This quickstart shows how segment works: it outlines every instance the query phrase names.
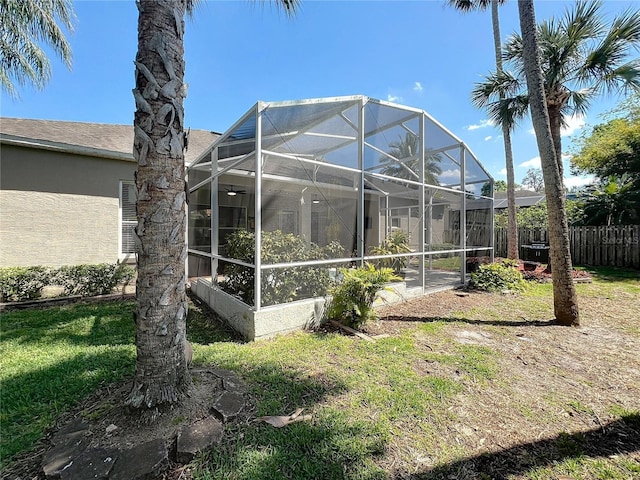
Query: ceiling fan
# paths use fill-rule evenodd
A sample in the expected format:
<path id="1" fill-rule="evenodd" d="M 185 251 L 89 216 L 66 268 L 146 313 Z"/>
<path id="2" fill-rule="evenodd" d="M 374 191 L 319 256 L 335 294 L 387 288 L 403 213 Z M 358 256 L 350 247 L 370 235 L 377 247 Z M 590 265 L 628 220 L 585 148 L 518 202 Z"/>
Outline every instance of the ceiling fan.
<path id="1" fill-rule="evenodd" d="M 227 195 L 230 196 L 242 195 L 246 194 L 246 190 L 238 190 L 233 188 L 233 186 L 231 186 L 226 188 Z"/>

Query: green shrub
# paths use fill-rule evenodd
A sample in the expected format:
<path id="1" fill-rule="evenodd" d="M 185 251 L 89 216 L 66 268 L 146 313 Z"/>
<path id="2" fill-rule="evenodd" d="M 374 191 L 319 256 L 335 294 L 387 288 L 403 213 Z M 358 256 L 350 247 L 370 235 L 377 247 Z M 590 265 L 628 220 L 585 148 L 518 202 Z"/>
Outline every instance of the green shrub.
<path id="1" fill-rule="evenodd" d="M 262 287 L 261 297 L 263 306 L 289 302 L 299 298 L 305 298 L 324 295 L 331 282 L 329 271 L 330 265 L 270 269 L 263 271 L 261 279 Z M 262 232 L 261 259 L 263 264 L 286 263 L 344 257 L 344 249 L 338 242 L 334 241 L 323 247 L 307 242 L 303 237 L 278 231 Z M 233 295 L 238 295 L 247 305 L 254 305 L 254 268 L 228 263 L 224 268 L 225 280 L 219 285 L 223 290 Z M 227 237 L 227 256 L 251 264 L 255 263 L 255 234 L 244 230 L 238 230 Z"/>
<path id="2" fill-rule="evenodd" d="M 73 295 L 90 296 L 108 294 L 118 285 L 125 283 L 132 279 L 135 273 L 135 269 L 124 264 L 109 264 L 65 266 L 55 269 L 40 266 L 0 268 L 0 301 L 25 301 L 39 298 L 43 287 L 53 285 L 63 287 L 63 295 Z"/>
<path id="3" fill-rule="evenodd" d="M 40 298 L 42 288 L 49 284 L 51 273 L 48 268 L 41 266 L 33 266 L 31 267 L 12 267 L 0 268 L 0 300 L 4 302 L 11 301 L 17 302 Z"/>
<path id="4" fill-rule="evenodd" d="M 526 284 L 522 275 L 508 260 L 503 262 L 484 265 L 480 265 L 476 272 L 471 273 L 471 279 L 469 283 L 469 288 L 476 290 L 487 291 L 491 292 L 495 291 L 510 290 L 525 290 Z"/>
<path id="5" fill-rule="evenodd" d="M 373 255 L 390 255 L 411 253 L 411 249 L 409 245 L 409 235 L 405 232 L 401 230 L 395 230 L 389 234 L 379 246 L 375 247 L 371 247 L 370 252 Z M 377 259 L 372 262 L 377 268 L 391 268 L 396 274 L 408 265 L 409 257 L 398 257 L 394 258 L 389 258 Z"/>
<path id="6" fill-rule="evenodd" d="M 105 264 L 65 266 L 61 267 L 54 272 L 51 280 L 53 284 L 63 287 L 64 291 L 63 295 L 72 295 L 89 296 L 110 294 L 117 285 L 127 282 L 133 278 L 135 271 L 132 267 L 124 264 Z"/>
<path id="7" fill-rule="evenodd" d="M 377 269 L 371 264 L 367 263 L 365 267 L 350 269 L 341 268 L 342 281 L 330 289 L 330 293 L 333 297 L 328 310 L 329 318 L 335 319 L 355 328 L 359 328 L 368 321 L 377 318 L 373 306 L 376 295 L 385 288 L 386 283 L 402 280 L 394 274 L 392 268 L 383 268 Z"/>

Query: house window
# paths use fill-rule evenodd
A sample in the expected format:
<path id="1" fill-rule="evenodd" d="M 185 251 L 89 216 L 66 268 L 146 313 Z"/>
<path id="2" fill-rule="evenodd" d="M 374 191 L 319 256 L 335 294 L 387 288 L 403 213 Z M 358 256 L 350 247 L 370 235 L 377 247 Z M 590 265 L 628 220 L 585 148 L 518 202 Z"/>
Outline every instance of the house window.
<path id="1" fill-rule="evenodd" d="M 296 234 L 298 233 L 297 216 L 297 212 L 291 211 L 278 211 L 278 229 L 284 233 L 291 233 Z"/>
<path id="2" fill-rule="evenodd" d="M 136 205 L 136 193 L 135 184 L 132 182 L 120 181 L 120 256 L 123 257 L 136 253 L 135 240 L 135 227 L 137 226 Z"/>

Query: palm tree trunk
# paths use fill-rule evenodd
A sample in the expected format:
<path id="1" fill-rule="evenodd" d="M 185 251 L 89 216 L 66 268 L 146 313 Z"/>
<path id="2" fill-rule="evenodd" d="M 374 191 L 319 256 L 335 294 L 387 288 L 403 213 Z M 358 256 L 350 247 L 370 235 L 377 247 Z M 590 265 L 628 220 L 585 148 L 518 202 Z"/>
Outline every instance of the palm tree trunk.
<path id="1" fill-rule="evenodd" d="M 139 11 L 138 34 L 134 95 L 136 106 L 134 122 L 134 155 L 138 163 L 136 175 L 138 256 L 137 303 L 135 316 L 137 357 L 134 385 L 125 403 L 135 408 L 150 408 L 162 404 L 177 402 L 191 383 L 185 355 L 187 303 L 185 289 L 185 269 L 186 247 L 185 243 L 186 205 L 184 158 L 183 100 L 184 96 L 184 54 L 183 41 L 185 2 L 172 0 L 139 0 L 137 4 Z"/>
<path id="2" fill-rule="evenodd" d="M 562 120 L 561 105 L 555 105 L 557 104 L 550 105 L 547 101 L 547 106 L 548 110 L 552 137 L 561 181 L 563 181 L 563 174 L 564 170 L 562 160 L 562 151 L 561 136 Z"/>
<path id="3" fill-rule="evenodd" d="M 509 125 L 503 124 L 502 129 L 504 144 L 506 169 L 507 175 L 507 203 L 508 219 L 507 242 L 507 257 L 516 260 L 519 258 L 518 247 L 518 233 L 516 215 L 515 190 L 515 178 L 513 160 L 512 145 Z M 497 72 L 501 73 L 503 69 L 500 28 L 499 23 L 498 0 L 491 0 L 491 12 L 496 66 Z M 505 98 L 501 93 L 500 99 Z"/>
<path id="4" fill-rule="evenodd" d="M 507 257 L 510 259 L 518 260 L 519 256 L 519 248 L 518 229 L 516 213 L 515 188 L 515 177 L 513 160 L 512 146 L 509 127 L 502 125 L 505 152 L 507 179 L 507 221 Z"/>
<path id="5" fill-rule="evenodd" d="M 545 98 L 542 73 L 537 44 L 535 14 L 532 0 L 519 0 L 518 4 L 523 43 L 523 56 L 528 89 L 531 114 L 539 150 L 545 184 L 549 231 L 551 261 L 553 269 L 554 314 L 560 324 L 570 326 L 579 324 L 579 314 L 576 291 L 573 283 L 569 239 L 563 187 L 557 160 Z"/>

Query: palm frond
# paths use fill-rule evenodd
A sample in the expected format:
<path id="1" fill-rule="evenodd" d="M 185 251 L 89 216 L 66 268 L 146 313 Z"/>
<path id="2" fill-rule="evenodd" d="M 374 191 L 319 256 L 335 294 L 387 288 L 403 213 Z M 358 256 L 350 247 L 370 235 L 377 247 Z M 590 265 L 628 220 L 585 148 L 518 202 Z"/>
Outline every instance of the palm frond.
<path id="1" fill-rule="evenodd" d="M 582 74 L 586 76 L 590 75 L 596 77 L 601 74 L 609 72 L 627 57 L 632 47 L 638 47 L 640 43 L 640 16 L 637 12 L 627 11 L 615 18 L 608 33 L 602 39 L 595 49 L 590 52 L 585 61 Z"/>
<path id="2" fill-rule="evenodd" d="M 498 125 L 503 125 L 512 130 L 518 125 L 519 121 L 527 115 L 528 109 L 528 95 L 518 95 L 513 97 L 500 99 L 491 103 L 486 106 L 487 113 L 491 121 Z"/>
<path id="3" fill-rule="evenodd" d="M 571 76 L 570 72 L 572 71 L 574 62 L 573 58 L 576 52 L 575 46 L 563 33 L 559 28 L 557 22 L 549 21 L 540 25 L 538 30 L 541 62 L 546 85 L 551 86 L 559 85 L 565 83 Z"/>
<path id="4" fill-rule="evenodd" d="M 522 89 L 523 85 L 520 79 L 507 70 L 502 72 L 491 72 L 483 81 L 476 84 L 471 93 L 471 98 L 472 104 L 478 108 L 485 108 L 488 104 L 501 98 L 507 98 L 512 97 L 519 93 Z"/>
<path id="5" fill-rule="evenodd" d="M 301 0 L 269 0 L 269 4 L 275 4 L 275 7 L 279 9 L 284 11 L 285 15 L 292 16 L 299 10 L 301 4 Z"/>
<path id="6" fill-rule="evenodd" d="M 597 85 L 603 92 L 609 94 L 620 90 L 624 95 L 631 93 L 640 91 L 640 60 L 637 59 L 619 66 L 601 77 L 600 81 Z"/>
<path id="7" fill-rule="evenodd" d="M 586 116 L 587 112 L 591 105 L 591 101 L 598 92 L 592 88 L 586 88 L 579 90 L 569 92 L 569 99 L 562 110 L 563 115 L 562 126 L 566 126 L 564 119 L 575 115 L 582 117 Z"/>
<path id="8" fill-rule="evenodd" d="M 64 35 L 62 26 L 72 33 L 76 16 L 73 11 L 71 0 L 27 0 L 15 1 L 1 0 L 0 5 L 0 68 L 2 72 L 0 76 L 2 87 L 12 96 L 18 96 L 14 84 L 21 85 L 30 82 L 37 88 L 42 88 L 50 78 L 51 72 L 50 63 L 40 43 L 48 44 L 55 54 L 70 68 L 72 57 L 71 48 Z"/>
<path id="9" fill-rule="evenodd" d="M 447 4 L 455 9 L 465 13 L 477 10 L 486 10 L 491 4 L 491 0 L 447 0 Z M 504 3 L 505 0 L 500 0 L 499 4 L 500 3 Z"/>
<path id="10" fill-rule="evenodd" d="M 508 62 L 513 61 L 520 63 L 523 55 L 523 49 L 522 38 L 518 33 L 514 33 L 508 37 L 503 47 L 503 55 L 502 53 L 503 60 Z"/>
<path id="11" fill-rule="evenodd" d="M 10 2 L 7 12 L 15 26 L 14 31 L 20 31 L 22 35 L 32 36 L 37 41 L 41 41 L 47 43 L 67 66 L 71 66 L 71 49 L 59 24 L 59 23 L 72 33 L 75 19 L 71 0 L 56 0 L 52 1 L 36 0 L 25 0 L 20 2 Z M 17 3 L 21 6 L 15 5 Z"/>
<path id="12" fill-rule="evenodd" d="M 563 32 L 568 41 L 574 48 L 580 45 L 586 40 L 600 36 L 605 32 L 605 27 L 602 21 L 601 8 L 602 3 L 598 0 L 594 1 L 581 1 L 577 2 L 575 9 L 571 10 L 567 7 L 564 17 L 559 24 L 559 30 Z"/>
<path id="13" fill-rule="evenodd" d="M 544 77 L 544 85 L 547 102 L 554 103 L 559 106 L 563 114 L 584 114 L 589 107 L 595 94 L 640 91 L 640 59 L 628 60 L 632 49 L 640 49 L 640 11 L 629 8 L 607 25 L 602 14 L 602 2 L 598 0 L 579 0 L 572 9 L 567 9 L 561 19 L 551 19 L 538 24 L 539 53 Z M 483 84 L 478 84 L 472 93 L 472 100 L 476 106 L 483 107 L 491 106 L 494 119 L 504 118 L 509 119 L 512 114 L 506 102 L 500 103 L 496 101 L 496 94 L 499 90 L 497 79 L 488 77 Z M 503 48 L 503 59 L 509 62 L 517 78 L 524 79 L 522 38 L 515 33 L 506 42 Z M 504 98 L 514 97 L 504 93 Z"/>

